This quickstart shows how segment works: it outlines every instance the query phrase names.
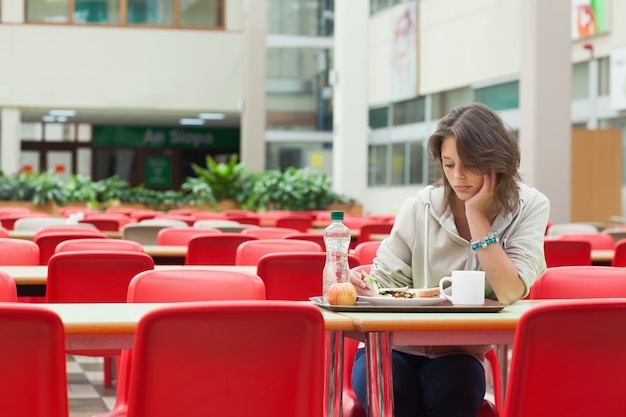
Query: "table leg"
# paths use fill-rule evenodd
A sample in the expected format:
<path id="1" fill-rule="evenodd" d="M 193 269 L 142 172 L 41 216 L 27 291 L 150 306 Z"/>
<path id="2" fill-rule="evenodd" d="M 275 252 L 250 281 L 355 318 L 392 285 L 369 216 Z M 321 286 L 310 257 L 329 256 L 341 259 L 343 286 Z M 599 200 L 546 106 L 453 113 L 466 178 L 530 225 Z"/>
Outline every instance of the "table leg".
<path id="1" fill-rule="evenodd" d="M 501 393 L 500 404 L 502 404 L 502 409 L 505 399 L 505 397 L 508 380 L 508 345 L 505 344 L 501 345 L 496 345 L 496 351 L 498 359 L 500 365 L 501 383 Z"/>
<path id="2" fill-rule="evenodd" d="M 329 331 L 327 334 L 328 340 L 326 352 L 328 356 L 326 361 L 329 365 L 327 369 L 325 384 L 326 417 L 342 417 L 342 404 L 343 378 L 344 342 L 344 335 L 343 331 Z"/>
<path id="3" fill-rule="evenodd" d="M 394 417 L 392 362 L 391 333 L 387 332 L 371 332 L 365 334 L 366 364 L 367 379 L 368 417 Z"/>

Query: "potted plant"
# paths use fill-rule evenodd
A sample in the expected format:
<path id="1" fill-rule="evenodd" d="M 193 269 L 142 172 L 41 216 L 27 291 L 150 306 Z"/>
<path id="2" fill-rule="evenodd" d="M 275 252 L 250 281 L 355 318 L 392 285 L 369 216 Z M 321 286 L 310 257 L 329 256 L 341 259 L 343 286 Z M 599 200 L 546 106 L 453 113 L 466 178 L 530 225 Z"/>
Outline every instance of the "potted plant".
<path id="1" fill-rule="evenodd" d="M 184 189 L 196 189 L 204 199 L 209 199 L 209 193 L 207 189 L 200 186 L 198 181 L 204 181 L 210 189 L 216 204 L 221 205 L 222 210 L 226 207 L 235 207 L 240 203 L 244 201 L 245 197 L 242 193 L 244 189 L 244 183 L 248 177 L 244 163 L 238 162 L 238 156 L 234 153 L 227 162 L 216 162 L 214 158 L 208 154 L 206 157 L 206 167 L 202 167 L 196 164 L 192 164 L 192 168 L 197 176 L 198 180 L 192 180 L 188 178 L 183 186 Z"/>

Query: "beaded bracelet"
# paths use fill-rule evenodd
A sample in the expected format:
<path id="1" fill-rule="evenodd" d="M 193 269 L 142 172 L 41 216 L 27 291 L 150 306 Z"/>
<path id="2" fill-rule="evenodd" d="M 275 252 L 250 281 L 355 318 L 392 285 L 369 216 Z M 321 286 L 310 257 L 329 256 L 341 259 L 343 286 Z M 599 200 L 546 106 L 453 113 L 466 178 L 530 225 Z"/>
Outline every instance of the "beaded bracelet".
<path id="1" fill-rule="evenodd" d="M 478 241 L 471 241 L 471 249 L 475 251 L 481 248 L 484 248 L 494 243 L 499 242 L 500 239 L 498 233 L 492 231 L 486 236 L 480 240 Z"/>

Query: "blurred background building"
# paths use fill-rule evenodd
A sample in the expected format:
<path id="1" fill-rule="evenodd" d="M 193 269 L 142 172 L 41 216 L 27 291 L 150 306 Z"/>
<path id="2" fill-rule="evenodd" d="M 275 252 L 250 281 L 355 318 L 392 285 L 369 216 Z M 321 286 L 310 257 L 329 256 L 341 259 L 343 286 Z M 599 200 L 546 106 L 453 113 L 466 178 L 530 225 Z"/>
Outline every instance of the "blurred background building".
<path id="1" fill-rule="evenodd" d="M 80 172 L 97 180 L 114 174 L 135 184 L 164 189 L 177 187 L 208 154 L 220 159 L 236 152 L 252 170 L 308 167 L 333 177 L 338 190 L 364 203 L 365 212 L 388 212 L 433 179 L 424 144 L 440 118 L 458 105 L 479 100 L 498 111 L 520 138 L 527 181 L 549 194 L 557 220 L 567 220 L 571 190 L 569 128 L 615 128 L 623 134 L 626 123 L 626 26 L 616 24 L 626 17 L 626 0 L 296 0 L 0 0 L 0 168 L 4 173 L 53 171 L 65 177 Z"/>

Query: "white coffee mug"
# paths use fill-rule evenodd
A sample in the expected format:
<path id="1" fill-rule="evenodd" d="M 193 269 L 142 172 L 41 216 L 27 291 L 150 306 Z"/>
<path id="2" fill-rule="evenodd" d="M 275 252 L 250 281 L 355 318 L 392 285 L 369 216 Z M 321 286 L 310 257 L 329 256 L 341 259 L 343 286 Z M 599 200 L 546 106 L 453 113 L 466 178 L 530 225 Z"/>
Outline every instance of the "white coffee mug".
<path id="1" fill-rule="evenodd" d="M 440 293 L 454 305 L 483 305 L 485 300 L 485 275 L 484 271 L 471 271 L 459 270 L 452 272 L 450 277 L 443 277 L 439 283 Z M 450 282 L 450 287 L 451 295 L 444 293 L 444 284 Z"/>

